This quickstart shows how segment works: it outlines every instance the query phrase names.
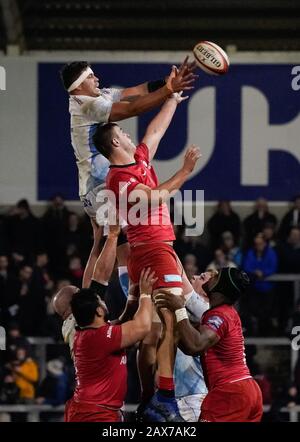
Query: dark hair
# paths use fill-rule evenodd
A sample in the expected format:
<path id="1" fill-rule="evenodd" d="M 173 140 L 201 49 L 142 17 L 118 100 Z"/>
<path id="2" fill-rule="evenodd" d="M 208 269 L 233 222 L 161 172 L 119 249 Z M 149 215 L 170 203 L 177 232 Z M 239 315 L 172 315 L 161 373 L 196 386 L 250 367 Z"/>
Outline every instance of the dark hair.
<path id="1" fill-rule="evenodd" d="M 93 136 L 93 141 L 96 148 L 105 158 L 109 159 L 112 151 L 111 146 L 112 135 L 114 127 L 119 126 L 115 123 L 108 123 L 103 125 L 99 124 Z"/>
<path id="2" fill-rule="evenodd" d="M 65 89 L 68 90 L 68 89 L 73 82 L 77 79 L 86 68 L 90 66 L 88 62 L 84 61 L 77 61 L 64 65 L 60 72 L 60 75 Z"/>
<path id="3" fill-rule="evenodd" d="M 92 289 L 86 288 L 87 289 L 82 289 L 75 293 L 72 298 L 71 302 L 71 306 L 72 312 L 77 323 L 79 327 L 84 327 L 90 325 L 94 320 L 96 313 L 97 308 L 100 306 L 99 299 L 97 295 Z"/>

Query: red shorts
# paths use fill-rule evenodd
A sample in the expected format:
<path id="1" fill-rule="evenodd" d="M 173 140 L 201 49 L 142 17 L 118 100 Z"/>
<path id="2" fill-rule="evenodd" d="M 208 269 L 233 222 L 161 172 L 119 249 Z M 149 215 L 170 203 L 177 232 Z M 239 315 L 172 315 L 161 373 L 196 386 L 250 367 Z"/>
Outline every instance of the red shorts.
<path id="1" fill-rule="evenodd" d="M 163 242 L 158 243 L 152 243 L 135 246 L 130 248 L 130 253 L 127 264 L 129 277 L 133 283 L 137 284 L 139 281 L 140 273 L 144 268 L 151 267 L 152 271 L 155 271 L 155 276 L 159 278 L 155 283 L 153 288 L 156 289 L 162 287 L 182 287 L 182 272 L 178 265 L 177 256 L 172 246 Z"/>
<path id="2" fill-rule="evenodd" d="M 213 388 L 207 395 L 203 401 L 201 408 L 200 421 L 205 422 L 260 422 L 263 414 L 263 407 L 261 390 L 255 380 L 251 378 L 231 383 L 227 383 L 218 387 Z"/>
<path id="3" fill-rule="evenodd" d="M 120 410 L 113 410 L 105 408 L 96 404 L 93 404 L 81 402 L 75 402 L 73 398 L 66 402 L 65 408 L 64 419 L 65 422 L 122 422 L 122 415 Z"/>

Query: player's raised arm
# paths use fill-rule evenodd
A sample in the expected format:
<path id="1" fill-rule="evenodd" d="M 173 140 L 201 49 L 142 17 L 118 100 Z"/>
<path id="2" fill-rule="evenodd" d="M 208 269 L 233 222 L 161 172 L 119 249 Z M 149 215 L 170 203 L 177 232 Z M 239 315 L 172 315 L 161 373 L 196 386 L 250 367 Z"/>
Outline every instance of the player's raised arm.
<path id="1" fill-rule="evenodd" d="M 130 102 L 117 102 L 113 103 L 108 121 L 118 121 L 135 116 L 152 109 L 160 105 L 173 93 L 193 89 L 193 84 L 197 76 L 193 74 L 186 59 L 178 71 L 177 75 L 171 72 L 166 85 L 158 89 L 151 93 L 141 96 Z"/>
<path id="2" fill-rule="evenodd" d="M 142 271 L 141 274 L 139 284 L 140 294 L 139 303 L 139 307 L 132 321 L 125 322 L 122 326 L 122 335 L 121 348 L 125 348 L 133 344 L 142 339 L 149 333 L 151 329 L 152 319 L 152 296 L 153 284 L 157 279 L 151 269 L 147 268 Z"/>
<path id="3" fill-rule="evenodd" d="M 175 175 L 174 175 L 168 180 L 163 183 L 152 189 L 144 184 L 138 184 L 130 193 L 128 199 L 129 203 L 133 205 L 140 201 L 144 201 L 149 204 L 154 203 L 158 204 L 162 204 L 168 200 L 172 196 L 172 192 L 179 190 L 180 188 L 189 177 L 193 170 L 198 160 L 201 156 L 200 149 L 193 144 L 187 151 L 185 155 L 183 165 Z"/>
<path id="4" fill-rule="evenodd" d="M 165 86 L 168 80 L 168 76 L 164 77 L 166 78 L 162 78 L 145 82 L 141 84 L 123 89 L 121 95 L 121 100 L 129 99 L 131 101 L 139 96 L 145 95 L 153 92 Z M 188 56 L 182 64 L 179 69 L 183 66 L 187 65 L 190 72 L 194 71 L 197 65 L 196 65 L 195 61 L 188 63 Z"/>
<path id="5" fill-rule="evenodd" d="M 170 98 L 166 100 L 158 114 L 154 118 L 150 123 L 147 128 L 145 135 L 142 141 L 144 143 L 148 146 L 149 150 L 149 157 L 151 161 L 155 155 L 159 143 L 164 135 L 170 124 L 178 104 L 186 100 L 189 96 L 182 96 L 183 91 L 173 94 Z"/>

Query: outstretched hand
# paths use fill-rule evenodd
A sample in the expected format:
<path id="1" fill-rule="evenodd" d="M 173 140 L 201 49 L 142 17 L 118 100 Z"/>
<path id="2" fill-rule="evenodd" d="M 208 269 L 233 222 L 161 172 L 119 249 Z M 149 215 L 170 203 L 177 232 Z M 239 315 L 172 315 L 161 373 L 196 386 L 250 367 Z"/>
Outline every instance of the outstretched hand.
<path id="1" fill-rule="evenodd" d="M 140 276 L 139 285 L 140 294 L 147 294 L 151 295 L 153 290 L 153 285 L 157 280 L 158 278 L 154 276 L 156 272 L 152 271 L 151 273 L 151 268 L 145 268 L 147 269 L 143 269 Z"/>
<path id="2" fill-rule="evenodd" d="M 161 308 L 166 308 L 171 311 L 173 312 L 184 307 L 185 302 L 183 296 L 181 296 L 175 295 L 169 292 L 162 289 L 159 292 L 155 297 L 154 302 L 156 307 L 160 309 Z"/>
<path id="3" fill-rule="evenodd" d="M 178 70 L 176 66 L 172 66 L 172 70 L 169 76 L 166 84 L 168 88 L 171 92 L 179 92 L 185 90 L 189 90 L 193 89 L 193 84 L 198 75 L 195 75 L 193 72 L 196 66 L 195 62 L 189 63 L 189 57 L 187 56 L 184 61 L 179 68 Z"/>
<path id="4" fill-rule="evenodd" d="M 192 173 L 198 160 L 202 156 L 200 150 L 196 145 L 192 145 L 192 146 L 188 148 L 184 157 L 184 161 L 182 169 L 189 174 Z"/>

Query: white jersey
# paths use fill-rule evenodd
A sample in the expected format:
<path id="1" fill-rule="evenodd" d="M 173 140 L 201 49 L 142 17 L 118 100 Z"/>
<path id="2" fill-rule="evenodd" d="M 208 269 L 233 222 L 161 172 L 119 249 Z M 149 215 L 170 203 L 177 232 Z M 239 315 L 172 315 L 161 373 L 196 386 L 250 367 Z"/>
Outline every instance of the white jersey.
<path id="1" fill-rule="evenodd" d="M 79 175 L 79 195 L 83 196 L 96 187 L 100 185 L 105 185 L 106 176 L 109 169 L 109 161 L 99 153 L 93 143 L 92 138 L 99 123 L 108 123 L 111 111 L 112 103 L 120 101 L 122 89 L 101 89 L 101 93 L 99 97 L 94 97 L 75 95 L 71 95 L 69 99 L 69 110 L 71 117 L 71 139 L 76 159 Z"/>
<path id="2" fill-rule="evenodd" d="M 62 332 L 63 338 L 65 343 L 69 345 L 72 359 L 73 357 L 73 349 L 75 332 L 75 328 L 76 322 L 74 317 L 71 313 L 63 323 L 62 328 Z"/>

